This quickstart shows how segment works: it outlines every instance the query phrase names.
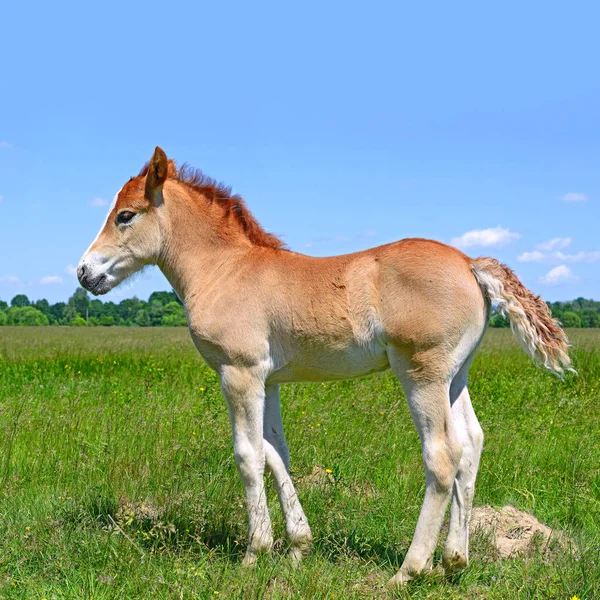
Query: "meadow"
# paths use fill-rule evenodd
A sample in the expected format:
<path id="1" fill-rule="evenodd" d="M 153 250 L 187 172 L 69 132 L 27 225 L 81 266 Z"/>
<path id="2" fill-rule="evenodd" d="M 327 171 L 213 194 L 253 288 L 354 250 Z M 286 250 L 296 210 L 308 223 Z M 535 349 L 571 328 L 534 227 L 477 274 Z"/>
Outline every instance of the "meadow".
<path id="1" fill-rule="evenodd" d="M 283 416 L 291 452 L 292 473 L 315 539 L 312 553 L 297 570 L 287 562 L 282 517 L 272 485 L 268 489 L 276 541 L 274 553 L 261 557 L 253 570 L 240 565 L 247 540 L 243 493 L 234 462 L 228 418 L 216 375 L 203 365 L 184 328 L 0 328 L 0 598 L 44 599 L 343 598 L 571 599 L 592 600 L 600 596 L 600 329 L 569 330 L 577 375 L 561 381 L 533 365 L 512 340 L 509 330 L 490 330 L 471 370 L 470 392 L 486 437 L 474 504 L 514 505 L 564 534 L 569 543 L 535 546 L 516 559 L 499 559 L 490 538 L 476 532 L 471 539 L 471 566 L 451 579 L 430 574 L 391 594 L 384 585 L 401 563 L 411 539 L 424 493 L 424 476 L 418 440 L 398 381 L 389 373 L 372 378 L 335 383 L 287 385 L 282 388 Z"/>

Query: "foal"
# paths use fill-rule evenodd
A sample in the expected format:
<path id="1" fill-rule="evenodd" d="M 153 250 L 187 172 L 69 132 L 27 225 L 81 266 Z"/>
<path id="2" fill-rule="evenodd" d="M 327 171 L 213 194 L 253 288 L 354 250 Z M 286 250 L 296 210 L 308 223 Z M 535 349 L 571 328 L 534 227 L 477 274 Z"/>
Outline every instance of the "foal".
<path id="1" fill-rule="evenodd" d="M 467 389 L 468 370 L 486 329 L 492 302 L 510 317 L 512 328 L 529 354 L 558 375 L 570 366 L 565 335 L 543 301 L 526 290 L 510 269 L 491 258 L 472 259 L 452 247 L 433 241 L 413 238 L 344 256 L 316 258 L 285 250 L 281 241 L 262 230 L 241 199 L 196 171 L 175 165 L 158 146 L 150 162 L 118 192 L 105 224 L 78 264 L 80 284 L 96 295 L 103 294 L 146 265 L 157 263 L 185 304 L 192 339 L 205 361 L 219 374 L 232 425 L 235 458 L 245 488 L 249 521 L 249 543 L 244 563 L 253 564 L 258 553 L 270 550 L 273 540 L 263 481 L 264 466 L 272 473 L 284 515 L 291 556 L 298 561 L 310 548 L 311 531 L 289 475 L 289 455 L 280 414 L 279 383 L 298 381 L 324 381 L 363 376 L 391 368 L 401 381 L 422 446 L 426 480 L 425 496 L 412 543 L 392 584 L 401 584 L 432 567 L 432 559 L 447 505 L 451 498 L 450 525 L 441 563 L 448 572 L 467 566 L 469 521 L 483 438 Z"/>

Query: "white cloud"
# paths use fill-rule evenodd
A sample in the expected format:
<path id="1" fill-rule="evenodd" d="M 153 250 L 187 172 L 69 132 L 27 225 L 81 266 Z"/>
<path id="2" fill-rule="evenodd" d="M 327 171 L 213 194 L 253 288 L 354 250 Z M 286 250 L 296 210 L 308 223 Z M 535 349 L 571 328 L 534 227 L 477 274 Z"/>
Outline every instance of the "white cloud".
<path id="1" fill-rule="evenodd" d="M 103 207 L 109 205 L 108 201 L 102 198 L 98 197 L 94 198 L 94 199 L 90 200 L 89 205 L 93 207 Z"/>
<path id="2" fill-rule="evenodd" d="M 76 275 L 77 273 L 77 267 L 76 267 L 71 264 L 70 264 L 65 267 L 64 272 L 68 274 L 69 275 Z"/>
<path id="3" fill-rule="evenodd" d="M 6 141 L 0 141 L 0 149 L 12 149 L 13 147 L 13 145 Z"/>
<path id="4" fill-rule="evenodd" d="M 518 256 L 517 260 L 520 262 L 541 262 L 548 256 L 543 253 L 537 250 L 530 252 L 525 252 Z"/>
<path id="5" fill-rule="evenodd" d="M 517 260 L 520 262 L 534 262 L 551 264 L 554 263 L 563 263 L 567 262 L 571 263 L 580 262 L 593 262 L 600 261 L 600 251 L 580 251 L 574 254 L 566 254 L 560 251 L 544 253 L 537 250 L 530 252 L 525 252 L 518 256 Z"/>
<path id="6" fill-rule="evenodd" d="M 579 192 L 568 192 L 561 197 L 561 200 L 565 202 L 583 202 L 588 200 L 587 194 Z"/>
<path id="7" fill-rule="evenodd" d="M 570 262 L 595 262 L 600 260 L 600 251 L 581 251 L 575 254 L 565 254 L 559 251 L 552 254 L 556 260 Z"/>
<path id="8" fill-rule="evenodd" d="M 539 278 L 540 283 L 548 285 L 558 285 L 579 280 L 579 277 L 572 273 L 571 269 L 565 265 L 560 265 L 550 270 L 546 275 Z"/>
<path id="9" fill-rule="evenodd" d="M 537 245 L 536 248 L 540 250 L 549 251 L 563 249 L 569 246 L 572 242 L 572 238 L 568 237 L 557 237 Z"/>
<path id="10" fill-rule="evenodd" d="M 62 278 L 59 276 L 45 276 L 40 280 L 40 284 L 44 285 L 51 284 L 62 284 L 63 282 Z"/>
<path id="11" fill-rule="evenodd" d="M 0 277 L 0 282 L 10 283 L 15 284 L 21 283 L 21 281 L 19 277 L 11 275 L 6 276 Z"/>
<path id="12" fill-rule="evenodd" d="M 482 247 L 504 247 L 522 236 L 499 226 L 498 227 L 479 230 L 473 230 L 465 233 L 461 236 L 451 240 L 451 244 L 456 247 L 463 249 L 477 246 Z"/>

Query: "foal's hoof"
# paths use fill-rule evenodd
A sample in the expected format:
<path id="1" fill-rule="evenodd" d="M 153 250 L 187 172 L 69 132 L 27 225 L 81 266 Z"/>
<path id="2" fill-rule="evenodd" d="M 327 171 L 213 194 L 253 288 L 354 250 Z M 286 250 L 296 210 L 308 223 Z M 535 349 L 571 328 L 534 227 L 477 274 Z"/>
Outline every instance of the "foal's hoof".
<path id="1" fill-rule="evenodd" d="M 300 548 L 292 546 L 289 550 L 288 554 L 290 562 L 293 567 L 298 567 L 306 554 Z"/>
<path id="2" fill-rule="evenodd" d="M 395 576 L 390 579 L 387 584 L 389 588 L 396 588 L 405 586 L 408 582 L 414 578 L 414 575 L 400 569 Z"/>
<path id="3" fill-rule="evenodd" d="M 248 547 L 242 563 L 243 566 L 250 567 L 254 565 L 259 555 L 267 553 L 271 551 L 273 543 L 271 538 L 271 540 L 267 540 L 260 544 L 252 547 Z"/>
<path id="4" fill-rule="evenodd" d="M 468 560 L 466 556 L 460 552 L 456 551 L 452 551 L 450 552 L 444 552 L 442 559 L 442 565 L 445 571 L 448 575 L 454 574 L 465 569 L 468 565 Z"/>
<path id="5" fill-rule="evenodd" d="M 308 555 L 312 546 L 312 535 L 310 528 L 306 522 L 299 524 L 292 528 L 288 528 L 286 532 L 290 545 L 289 554 L 291 565 L 298 566 L 304 557 Z"/>
<path id="6" fill-rule="evenodd" d="M 421 577 L 424 576 L 438 579 L 443 577 L 445 573 L 442 567 L 438 565 L 434 569 L 429 566 L 419 572 L 415 572 L 404 569 L 401 568 L 395 576 L 388 581 L 388 588 L 396 588 L 404 586 L 410 581 L 417 577 Z"/>
<path id="7" fill-rule="evenodd" d="M 294 566 L 298 566 L 304 557 L 306 557 L 310 552 L 311 546 L 311 542 L 309 539 L 308 541 L 300 544 L 296 543 L 290 546 L 289 553 L 288 552 L 290 561 Z"/>
<path id="8" fill-rule="evenodd" d="M 256 563 L 257 557 L 257 553 L 252 551 L 248 550 L 245 555 L 242 561 L 242 565 L 246 567 L 251 567 Z"/>

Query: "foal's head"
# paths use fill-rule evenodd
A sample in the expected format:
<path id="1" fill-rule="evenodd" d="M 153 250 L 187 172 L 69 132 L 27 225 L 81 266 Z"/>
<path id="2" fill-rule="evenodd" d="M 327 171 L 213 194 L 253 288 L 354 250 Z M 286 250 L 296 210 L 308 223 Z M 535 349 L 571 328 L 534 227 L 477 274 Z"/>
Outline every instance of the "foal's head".
<path id="1" fill-rule="evenodd" d="M 198 171 L 184 166 L 179 170 L 158 146 L 151 160 L 137 177 L 130 179 L 117 194 L 103 228 L 81 259 L 78 268 L 78 277 L 81 285 L 96 295 L 106 293 L 125 279 L 147 265 L 157 263 L 163 267 L 168 263 L 171 269 L 181 254 L 191 250 L 198 251 L 210 244 L 222 250 L 223 245 L 235 245 L 244 247 L 259 246 L 280 249 L 284 244 L 277 237 L 264 231 L 247 208 L 241 198 Z"/>
<path id="2" fill-rule="evenodd" d="M 116 195 L 103 228 L 79 261 L 77 272 L 81 285 L 96 295 L 105 294 L 125 279 L 147 265 L 156 263 L 161 250 L 163 227 L 161 216 L 161 208 L 163 204 L 163 186 L 168 176 L 174 176 L 176 168 L 173 162 L 168 160 L 161 148 L 157 147 L 151 160 L 147 167 L 145 176 L 140 176 L 130 179 Z"/>

